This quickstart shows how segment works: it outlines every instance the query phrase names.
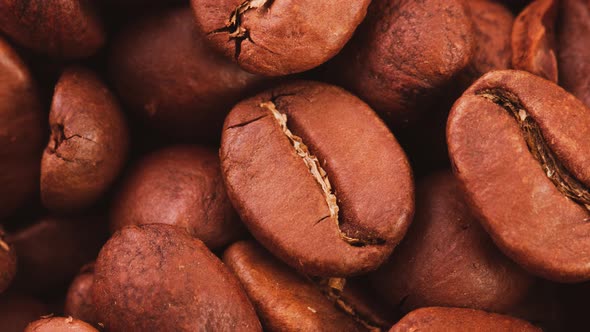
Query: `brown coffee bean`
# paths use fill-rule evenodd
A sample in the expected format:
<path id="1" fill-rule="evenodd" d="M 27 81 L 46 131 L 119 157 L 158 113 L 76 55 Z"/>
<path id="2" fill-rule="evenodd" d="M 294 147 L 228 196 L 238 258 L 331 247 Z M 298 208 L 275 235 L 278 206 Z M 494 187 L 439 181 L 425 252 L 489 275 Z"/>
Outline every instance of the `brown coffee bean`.
<path id="1" fill-rule="evenodd" d="M 533 278 L 504 256 L 494 245 L 488 235 L 481 227 L 478 221 L 470 212 L 458 182 L 451 173 L 444 171 L 425 178 L 417 186 L 416 216 L 406 236 L 389 260 L 372 277 L 374 287 L 393 305 L 399 305 L 406 312 L 422 307 L 436 306 L 463 307 L 500 312 L 507 312 L 518 305 L 527 295 L 533 283 Z"/>
<path id="2" fill-rule="evenodd" d="M 438 96 L 470 63 L 473 57 L 476 43 L 471 19 L 463 1 L 451 0 L 432 0 L 418 1 L 396 0 L 374 0 L 371 5 L 365 21 L 347 48 L 334 64 L 342 76 L 341 83 L 371 105 L 387 122 L 398 126 L 402 126 L 415 119 L 435 102 Z"/>
<path id="3" fill-rule="evenodd" d="M 490 313 L 484 311 L 469 309 L 437 307 L 417 309 L 407 315 L 390 329 L 389 332 L 416 331 L 464 331 L 495 332 L 500 331 L 541 332 L 542 330 L 525 321 L 508 316 Z"/>
<path id="4" fill-rule="evenodd" d="M 375 269 L 386 259 L 403 236 L 412 218 L 414 206 L 412 176 L 405 154 L 385 125 L 365 103 L 340 88 L 321 83 L 301 81 L 279 87 L 242 102 L 235 107 L 226 119 L 220 152 L 222 171 L 230 199 L 254 237 L 272 253 L 303 273 L 320 276 L 346 276 L 363 273 Z"/>
<path id="5" fill-rule="evenodd" d="M 79 67 L 73 67 L 64 72 L 56 86 L 49 118 L 51 129 L 51 136 L 42 158 L 41 167 L 41 197 L 44 205 L 51 210 L 60 211 L 78 210 L 93 204 L 108 189 L 120 172 L 127 157 L 128 143 L 128 133 L 124 117 L 117 101 L 113 95 L 94 73 Z"/>
<path id="6" fill-rule="evenodd" d="M 470 77 L 473 81 L 482 75 L 492 70 L 505 69 L 511 68 L 512 51 L 511 46 L 511 35 L 514 18 L 513 14 L 503 5 L 491 0 L 471 0 L 466 2 L 474 24 L 475 53 L 468 71 Z"/>
<path id="7" fill-rule="evenodd" d="M 101 22 L 94 7 L 94 1 L 88 0 L 1 0 L 0 5 L 0 29 L 18 43 L 26 47 L 55 57 L 72 58 L 86 57 L 95 53 L 105 42 L 105 33 Z"/>
<path id="8" fill-rule="evenodd" d="M 560 3 L 559 47 L 559 76 L 560 82 L 563 87 L 590 107 L 590 49 L 588 46 L 590 43 L 590 1 L 586 0 L 562 0 Z"/>
<path id="9" fill-rule="evenodd" d="M 50 317 L 46 318 L 40 319 L 29 324 L 23 332 L 97 332 L 99 331 L 87 323 L 80 320 L 69 317 Z"/>
<path id="10" fill-rule="evenodd" d="M 38 190 L 39 164 L 43 142 L 42 112 L 33 80 L 27 68 L 15 51 L 0 36 L 0 91 L 0 219 L 10 214 L 19 207 Z"/>
<path id="11" fill-rule="evenodd" d="M 164 223 L 184 228 L 192 235 L 201 240 L 212 250 L 219 249 L 238 239 L 245 231 L 226 194 L 221 175 L 218 155 L 213 149 L 196 146 L 174 146 L 157 151 L 140 161 L 125 180 L 119 193 L 114 199 L 111 214 L 111 228 L 113 232 L 129 225 L 137 225 L 155 223 Z"/>
<path id="12" fill-rule="evenodd" d="M 64 310 L 65 314 L 97 326 L 99 322 L 98 320 L 94 303 L 92 299 L 92 288 L 94 281 L 94 263 L 91 263 L 84 266 L 79 273 L 74 279 L 71 284 L 66 295 Z"/>
<path id="13" fill-rule="evenodd" d="M 190 236 L 186 231 L 169 225 L 159 224 L 126 227 L 113 236 L 102 249 L 96 262 L 94 284 L 92 291 L 99 319 L 109 331 L 197 331 L 201 330 L 220 331 L 262 331 L 254 309 L 238 281 L 212 253 L 207 249 L 201 241 Z"/>
<path id="14" fill-rule="evenodd" d="M 555 26 L 557 11 L 557 0 L 536 0 L 527 6 L 519 15 L 515 20 L 512 32 L 512 64 L 515 69 L 524 70 L 556 82 L 558 78 L 558 72 L 556 54 Z"/>
<path id="15" fill-rule="evenodd" d="M 15 283 L 19 288 L 29 292 L 42 293 L 48 293 L 56 291 L 59 287 L 66 286 L 77 273 L 83 265 L 95 258 L 108 234 L 103 220 L 99 218 L 89 217 L 63 218 L 59 217 L 44 217 L 37 222 L 8 236 L 6 241 L 14 246 L 18 259 L 18 270 Z"/>
<path id="16" fill-rule="evenodd" d="M 218 141 L 223 121 L 231 107 L 262 82 L 262 78 L 244 71 L 235 64 L 212 51 L 205 44 L 204 37 L 197 32 L 191 8 L 180 8 L 152 14 L 135 22 L 121 33 L 114 43 L 110 57 L 109 72 L 118 93 L 130 107 L 149 127 L 154 128 L 170 136 L 185 138 L 198 138 Z"/>
<path id="17" fill-rule="evenodd" d="M 590 279 L 590 156 L 590 146 L 587 142 L 590 135 L 590 110 L 574 97 L 549 81 L 523 71 L 496 71 L 483 76 L 456 102 L 449 117 L 447 132 L 449 151 L 456 173 L 466 190 L 470 203 L 497 245 L 510 257 L 531 272 L 548 279 L 563 282 L 576 282 Z"/>
<path id="18" fill-rule="evenodd" d="M 9 293 L 4 293 L 0 298 L 0 331 L 7 332 L 22 332 L 30 322 L 36 320 L 43 315 L 49 314 L 50 312 L 44 304 L 32 297 L 21 294 Z"/>
<path id="19" fill-rule="evenodd" d="M 223 260 L 230 270 L 238 277 L 254 305 L 263 325 L 265 331 L 365 331 L 365 327 L 360 323 L 361 317 L 354 317 L 354 311 L 347 313 L 320 291 L 319 287 L 279 261 L 254 242 L 238 242 L 229 247 L 224 253 Z"/>
<path id="20" fill-rule="evenodd" d="M 241 67 L 250 72 L 270 76 L 286 75 L 305 71 L 321 65 L 339 52 L 351 37 L 354 31 L 366 15 L 369 0 L 361 0 L 345 2 L 336 1 L 294 0 L 289 1 L 259 0 L 191 0 L 199 28 L 213 47 L 229 58 L 233 58 Z"/>
<path id="21" fill-rule="evenodd" d="M 4 292 L 8 287 L 11 283 L 16 273 L 17 265 L 17 257 L 14 250 L 5 240 L 5 234 L 2 228 L 0 226 L 0 293 Z"/>

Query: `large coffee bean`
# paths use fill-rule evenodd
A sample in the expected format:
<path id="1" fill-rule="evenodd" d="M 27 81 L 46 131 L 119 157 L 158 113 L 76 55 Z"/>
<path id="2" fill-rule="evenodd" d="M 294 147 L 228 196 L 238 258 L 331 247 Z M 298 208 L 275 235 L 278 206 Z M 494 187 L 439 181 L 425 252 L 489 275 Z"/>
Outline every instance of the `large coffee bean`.
<path id="1" fill-rule="evenodd" d="M 483 76 L 456 102 L 449 117 L 447 131 L 449 151 L 457 176 L 463 183 L 472 206 L 496 244 L 511 258 L 533 273 L 555 281 L 574 282 L 590 279 L 590 143 L 590 111 L 579 100 L 551 82 L 523 71 L 496 71 Z"/>
<path id="2" fill-rule="evenodd" d="M 242 102 L 233 109 L 225 122 L 220 153 L 223 173 L 229 196 L 241 217 L 257 240 L 274 254 L 295 268 L 307 274 L 326 276 L 344 276 L 363 273 L 377 268 L 389 255 L 402 238 L 412 218 L 414 206 L 412 175 L 405 154 L 385 125 L 365 103 L 340 88 L 320 83 L 308 82 L 297 82 L 274 89 Z"/>
<path id="3" fill-rule="evenodd" d="M 95 276 L 92 294 L 99 320 L 110 331 L 261 331 L 260 323 L 257 318 L 255 311 L 237 279 L 228 271 L 218 258 L 211 253 L 200 240 L 194 238 L 181 228 L 163 224 L 152 224 L 140 226 L 130 226 L 116 233 L 101 250 L 95 265 Z"/>

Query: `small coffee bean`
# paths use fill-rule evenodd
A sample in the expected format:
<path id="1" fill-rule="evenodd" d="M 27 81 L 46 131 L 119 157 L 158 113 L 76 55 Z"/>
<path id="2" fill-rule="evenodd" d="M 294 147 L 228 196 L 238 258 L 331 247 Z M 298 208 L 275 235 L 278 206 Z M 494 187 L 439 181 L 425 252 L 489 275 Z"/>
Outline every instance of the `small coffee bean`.
<path id="1" fill-rule="evenodd" d="M 64 312 L 65 314 L 100 327 L 94 303 L 92 299 L 92 288 L 94 281 L 94 263 L 91 263 L 84 266 L 72 282 L 67 292 L 64 307 Z"/>
<path id="2" fill-rule="evenodd" d="M 58 212 L 84 209 L 96 202 L 111 185 L 120 172 L 127 158 L 128 142 L 128 132 L 125 120 L 118 103 L 114 96 L 93 72 L 79 67 L 72 67 L 65 71 L 57 83 L 49 116 L 51 135 L 41 162 L 41 196 L 44 206 Z"/>
<path id="3" fill-rule="evenodd" d="M 105 42 L 105 33 L 104 28 L 95 8 L 95 1 L 89 0 L 1 0 L 0 5 L 0 29 L 18 43 L 26 47 L 51 56 L 62 58 L 79 58 L 93 55 Z"/>
<path id="4" fill-rule="evenodd" d="M 465 188 L 468 198 L 474 210 L 498 247 L 512 259 L 531 272 L 548 279 L 563 282 L 576 282 L 590 279 L 590 164 L 590 146 L 587 142 L 590 135 L 590 111 L 579 100 L 548 80 L 523 71 L 497 71 L 486 74 L 470 87 L 455 104 L 448 119 L 447 134 L 450 155 L 457 175 Z"/>
<path id="5" fill-rule="evenodd" d="M 244 229 L 226 194 L 221 175 L 218 155 L 213 149 L 188 145 L 186 146 L 172 146 L 155 152 L 139 161 L 125 180 L 120 191 L 114 198 L 111 213 L 111 228 L 113 232 L 126 226 L 156 223 L 164 223 L 184 228 L 192 235 L 201 240 L 212 250 L 219 249 L 233 242 L 244 233 Z"/>
<path id="6" fill-rule="evenodd" d="M 272 253 L 303 273 L 319 276 L 349 276 L 374 270 L 385 260 L 404 235 L 413 215 L 414 205 L 412 176 L 406 156 L 387 127 L 367 105 L 354 96 L 339 88 L 321 83 L 301 81 L 276 88 L 239 103 L 228 116 L 225 122 L 220 153 L 222 170 L 229 196 L 242 219 L 256 239 Z"/>
<path id="7" fill-rule="evenodd" d="M 366 14 L 370 0 L 361 0 L 344 2 L 331 0 L 318 1 L 312 0 L 222 0 L 191 0 L 200 33 L 205 35 L 212 46 L 229 58 L 233 58 L 241 67 L 250 72 L 270 76 L 278 76 L 302 72 L 318 66 L 330 59 L 342 49 Z"/>
<path id="8" fill-rule="evenodd" d="M 226 268 L 205 246 L 201 241 L 192 237 L 184 229 L 162 224 L 147 225 L 127 227 L 116 233 L 105 245 L 98 256 L 95 267 L 95 276 L 92 294 L 99 320 L 110 331 L 199 331 L 203 330 L 218 331 L 261 331 L 260 323 L 253 307 L 236 278 Z"/>

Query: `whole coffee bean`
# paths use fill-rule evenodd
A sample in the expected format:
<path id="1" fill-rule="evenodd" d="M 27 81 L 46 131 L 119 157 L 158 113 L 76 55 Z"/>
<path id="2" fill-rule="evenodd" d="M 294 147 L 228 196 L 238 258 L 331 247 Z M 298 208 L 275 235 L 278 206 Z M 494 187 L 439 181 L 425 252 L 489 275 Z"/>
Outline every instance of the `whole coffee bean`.
<path id="1" fill-rule="evenodd" d="M 162 224 L 152 224 L 139 226 L 130 226 L 114 234 L 101 251 L 96 262 L 94 286 L 92 288 L 93 300 L 96 306 L 99 320 L 110 331 L 261 331 L 260 323 L 257 318 L 255 311 L 238 281 L 213 254 L 209 251 L 201 241 L 192 237 L 185 231 L 179 228 Z"/>
<path id="2" fill-rule="evenodd" d="M 413 215 L 414 205 L 412 176 L 408 161 L 393 135 L 370 108 L 356 97 L 339 88 L 321 83 L 301 81 L 281 86 L 239 103 L 228 116 L 225 122 L 220 153 L 222 170 L 228 194 L 234 206 L 255 238 L 273 254 L 305 274 L 320 276 L 348 276 L 374 270 L 386 259 L 404 235 Z"/>
<path id="3" fill-rule="evenodd" d="M 36 299 L 23 294 L 9 293 L 5 293 L 0 296 L 0 331 L 7 332 L 22 332 L 30 322 L 39 319 L 42 315 L 46 315 L 50 313 L 47 307 L 43 303 Z"/>
<path id="4" fill-rule="evenodd" d="M 495 332 L 500 331 L 541 332 L 542 330 L 525 321 L 508 316 L 490 313 L 483 311 L 471 309 L 436 307 L 417 309 L 407 315 L 390 329 L 389 332 L 416 331 L 464 331 Z"/>
<path id="5" fill-rule="evenodd" d="M 269 0 L 191 0 L 198 26 L 202 34 L 206 34 L 211 45 L 229 58 L 233 58 L 241 67 L 250 72 L 271 76 L 286 75 L 305 71 L 321 65 L 339 52 L 351 37 L 354 31 L 366 15 L 369 0 L 362 0 L 343 2 L 330 0 L 326 1 L 302 0 L 279 1 Z"/>
<path id="6" fill-rule="evenodd" d="M 262 82 L 262 78 L 244 71 L 235 64 L 210 50 L 205 44 L 205 39 L 196 29 L 194 17 L 190 8 L 178 8 L 152 14 L 135 22 L 121 33 L 115 41 L 111 51 L 109 69 L 112 80 L 123 101 L 151 128 L 155 128 L 169 136 L 184 138 L 197 138 L 218 141 L 224 119 L 232 106 L 242 99 Z"/>
<path id="7" fill-rule="evenodd" d="M 433 306 L 464 307 L 505 313 L 514 308 L 528 295 L 534 279 L 504 256 L 495 246 L 489 237 L 469 210 L 458 182 L 451 173 L 444 171 L 425 178 L 417 186 L 416 216 L 406 236 L 389 260 L 372 277 L 373 285 L 385 299 L 394 305 L 399 305 L 405 313 L 417 308 Z"/>
<path id="8" fill-rule="evenodd" d="M 463 1 L 453 0 L 430 0 L 418 1 L 396 0 L 375 0 L 371 4 L 365 21 L 347 48 L 334 63 L 341 76 L 341 83 L 355 93 L 378 111 L 385 121 L 401 127 L 418 118 L 419 114 L 438 102 L 437 98 L 461 72 L 467 68 L 473 58 L 476 43 L 470 15 Z"/>
<path id="9" fill-rule="evenodd" d="M 139 161 L 125 180 L 120 191 L 114 198 L 111 213 L 111 228 L 113 232 L 126 226 L 156 223 L 164 223 L 184 228 L 192 235 L 201 240 L 212 250 L 220 249 L 239 238 L 245 231 L 226 194 L 221 175 L 218 155 L 213 149 L 196 146 L 173 146 L 158 151 Z"/>
<path id="10" fill-rule="evenodd" d="M 14 250 L 10 245 L 5 242 L 5 235 L 4 231 L 0 227 L 0 293 L 4 292 L 8 287 L 11 283 L 16 273 L 17 265 L 17 257 Z"/>
<path id="11" fill-rule="evenodd" d="M 121 170 L 127 157 L 128 143 L 128 133 L 124 117 L 117 101 L 114 96 L 95 74 L 88 70 L 78 67 L 71 67 L 63 73 L 56 86 L 49 117 L 51 136 L 42 158 L 41 167 L 41 196 L 44 206 L 55 211 L 69 211 L 82 209 L 94 203 L 111 185 Z"/>
<path id="12" fill-rule="evenodd" d="M 98 320 L 94 303 L 92 299 L 92 288 L 94 281 L 94 263 L 91 263 L 84 266 L 72 282 L 67 292 L 65 301 L 64 310 L 65 314 L 97 326 L 99 322 Z"/>
<path id="13" fill-rule="evenodd" d="M 0 29 L 18 43 L 26 47 L 55 57 L 72 58 L 86 57 L 95 53 L 105 42 L 105 33 L 101 22 L 94 7 L 94 1 L 88 0 L 1 0 L 0 5 Z"/>
<path id="14" fill-rule="evenodd" d="M 69 317 L 50 317 L 48 318 L 44 318 L 33 322 L 28 325 L 24 331 L 25 332 L 92 332 L 97 332 L 99 331 L 87 323 L 80 320 Z"/>
<path id="15" fill-rule="evenodd" d="M 558 72 L 556 54 L 555 28 L 557 12 L 557 0 L 536 0 L 527 6 L 519 15 L 515 21 L 512 33 L 512 45 L 513 53 L 512 64 L 515 69 L 524 70 L 556 82 L 558 78 Z"/>
<path id="16" fill-rule="evenodd" d="M 27 68 L 15 51 L 0 36 L 0 91 L 0 219 L 4 218 L 20 206 L 38 190 L 39 163 L 43 142 L 42 112 L 33 80 Z"/>
<path id="17" fill-rule="evenodd" d="M 590 50 L 588 46 L 590 43 L 590 1 L 586 0 L 560 0 L 559 39 L 559 76 L 560 82 L 563 87 L 590 107 Z"/>
<path id="18" fill-rule="evenodd" d="M 71 280 L 78 272 L 83 265 L 95 258 L 108 234 L 103 220 L 99 218 L 89 217 L 64 218 L 60 217 L 44 217 L 37 222 L 8 236 L 6 241 L 14 246 L 18 259 L 18 270 L 15 282 L 16 286 L 28 292 L 47 294 L 58 291 L 63 287 L 65 289 Z"/>
<path id="19" fill-rule="evenodd" d="M 496 71 L 485 75 L 466 91 L 454 106 L 449 117 L 447 132 L 449 151 L 457 175 L 465 188 L 472 207 L 495 242 L 508 256 L 531 272 L 548 279 L 563 282 L 590 280 L 590 166 L 590 147 L 587 143 L 590 132 L 590 110 L 574 97 L 551 82 L 523 71 Z"/>
<path id="20" fill-rule="evenodd" d="M 511 45 L 511 35 L 514 18 L 513 14 L 503 5 L 491 0 L 472 0 L 466 2 L 473 22 L 475 43 L 475 52 L 467 74 L 472 81 L 484 74 L 492 70 L 505 69 L 511 68 L 511 59 L 512 54 Z"/>
<path id="21" fill-rule="evenodd" d="M 265 331 L 365 331 L 364 326 L 360 323 L 361 318 L 348 314 L 334 303 L 315 285 L 310 281 L 305 279 L 283 263 L 279 261 L 254 242 L 238 242 L 229 247 L 224 253 L 223 260 L 228 267 L 239 279 L 253 303 L 260 318 Z"/>

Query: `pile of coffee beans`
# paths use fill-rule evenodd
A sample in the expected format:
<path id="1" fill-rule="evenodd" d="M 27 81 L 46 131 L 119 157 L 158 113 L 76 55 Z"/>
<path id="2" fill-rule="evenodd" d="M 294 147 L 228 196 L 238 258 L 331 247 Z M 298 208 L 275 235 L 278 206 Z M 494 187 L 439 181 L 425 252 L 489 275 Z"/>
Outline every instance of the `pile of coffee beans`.
<path id="1" fill-rule="evenodd" d="M 590 266 L 590 0 L 39 0 L 0 0 L 0 332 L 119 331 L 580 331 L 589 330 Z"/>

